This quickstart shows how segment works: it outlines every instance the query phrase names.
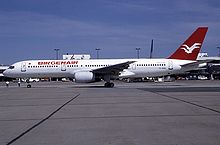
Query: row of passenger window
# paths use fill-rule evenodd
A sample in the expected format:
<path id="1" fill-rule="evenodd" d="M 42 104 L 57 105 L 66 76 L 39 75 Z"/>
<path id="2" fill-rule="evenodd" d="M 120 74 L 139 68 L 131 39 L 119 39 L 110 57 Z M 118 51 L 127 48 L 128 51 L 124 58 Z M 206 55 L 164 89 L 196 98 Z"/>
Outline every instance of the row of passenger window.
<path id="1" fill-rule="evenodd" d="M 111 65 L 84 65 L 84 67 L 106 67 Z M 67 65 L 67 67 L 81 67 L 79 66 L 83 67 L 83 65 L 78 65 L 80 66 L 76 65 Z"/>
<path id="2" fill-rule="evenodd" d="M 54 67 L 58 67 L 58 65 L 48 65 L 46 66 L 28 66 L 28 68 L 43 68 Z M 84 65 L 86 67 L 106 67 L 111 65 Z M 71 65 L 67 65 L 67 67 L 81 67 L 79 66 L 83 67 L 83 65 Z"/>
<path id="3" fill-rule="evenodd" d="M 111 65 L 85 65 L 85 67 L 106 67 Z"/>
<path id="4" fill-rule="evenodd" d="M 28 68 L 43 68 L 54 67 L 58 67 L 58 65 L 48 65 L 46 66 L 28 66 Z M 165 66 L 165 64 L 137 64 L 137 66 Z M 85 67 L 106 67 L 111 65 L 85 65 Z M 83 67 L 83 65 L 67 65 L 67 67 L 81 67 L 79 66 Z"/>
<path id="5" fill-rule="evenodd" d="M 28 66 L 28 68 L 42 68 L 55 67 L 59 67 L 56 65 L 50 65 L 52 66 L 49 65 L 47 66 Z"/>
<path id="6" fill-rule="evenodd" d="M 164 64 L 137 64 L 137 66 L 167 66 Z"/>

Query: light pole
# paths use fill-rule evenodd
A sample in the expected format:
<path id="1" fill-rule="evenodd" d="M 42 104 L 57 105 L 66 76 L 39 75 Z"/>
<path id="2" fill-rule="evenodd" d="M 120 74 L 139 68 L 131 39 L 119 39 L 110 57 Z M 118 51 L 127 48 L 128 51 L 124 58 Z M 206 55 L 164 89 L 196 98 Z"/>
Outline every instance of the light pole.
<path id="1" fill-rule="evenodd" d="M 152 57 L 153 52 L 153 48 L 154 44 L 153 46 L 154 40 L 152 39 L 151 43 L 150 56 L 150 60 Z"/>
<path id="2" fill-rule="evenodd" d="M 56 48 L 57 49 L 53 49 L 56 51 L 56 60 L 60 59 L 59 58 L 59 55 L 58 54 L 60 49 Z"/>
<path id="3" fill-rule="evenodd" d="M 220 58 L 220 47 L 218 45 L 217 49 L 219 49 L 219 55 L 218 55 Z"/>
<path id="4" fill-rule="evenodd" d="M 137 54 L 138 60 L 139 58 L 139 52 L 141 48 L 136 48 Z"/>
<path id="5" fill-rule="evenodd" d="M 97 59 L 99 59 L 99 51 L 102 49 L 99 48 L 94 49 L 96 50 L 97 54 Z"/>

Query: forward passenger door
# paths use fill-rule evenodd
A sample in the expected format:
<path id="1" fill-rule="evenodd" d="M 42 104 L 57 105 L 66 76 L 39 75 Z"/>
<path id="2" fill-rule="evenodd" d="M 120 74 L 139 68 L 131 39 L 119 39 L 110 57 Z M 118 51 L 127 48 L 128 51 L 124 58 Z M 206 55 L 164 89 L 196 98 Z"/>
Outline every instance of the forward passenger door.
<path id="1" fill-rule="evenodd" d="M 66 64 L 62 63 L 64 64 L 61 64 L 61 71 L 66 71 Z"/>

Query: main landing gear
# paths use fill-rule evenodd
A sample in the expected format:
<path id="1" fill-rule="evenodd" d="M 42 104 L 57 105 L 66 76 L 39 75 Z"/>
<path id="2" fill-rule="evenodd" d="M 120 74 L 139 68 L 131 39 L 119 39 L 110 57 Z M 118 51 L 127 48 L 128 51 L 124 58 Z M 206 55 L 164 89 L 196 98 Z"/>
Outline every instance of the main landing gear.
<path id="1" fill-rule="evenodd" d="M 108 88 L 113 88 L 114 87 L 114 83 L 112 83 L 110 82 L 111 76 L 109 75 L 105 75 L 104 77 L 104 81 L 107 82 L 103 85 Z"/>
<path id="2" fill-rule="evenodd" d="M 108 88 L 113 88 L 114 87 L 114 83 L 107 82 L 103 85 Z"/>

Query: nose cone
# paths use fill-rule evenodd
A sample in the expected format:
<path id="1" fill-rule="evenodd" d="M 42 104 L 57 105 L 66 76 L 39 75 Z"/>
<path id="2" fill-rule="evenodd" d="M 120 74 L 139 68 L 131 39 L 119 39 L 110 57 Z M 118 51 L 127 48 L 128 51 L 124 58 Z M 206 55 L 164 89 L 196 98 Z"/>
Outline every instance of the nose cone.
<path id="1" fill-rule="evenodd" d="M 6 69 L 3 73 L 4 76 L 9 77 L 10 72 L 9 74 L 9 70 Z"/>
<path id="2" fill-rule="evenodd" d="M 6 69 L 3 73 L 3 75 L 7 77 L 15 78 L 18 76 L 16 76 L 18 72 L 17 73 L 17 69 L 15 69 L 15 66 L 17 65 L 14 64 L 12 65 L 7 68 Z"/>
<path id="3" fill-rule="evenodd" d="M 6 69 L 3 73 L 3 74 L 5 77 L 9 77 L 14 78 L 15 76 L 12 70 L 8 69 Z"/>

